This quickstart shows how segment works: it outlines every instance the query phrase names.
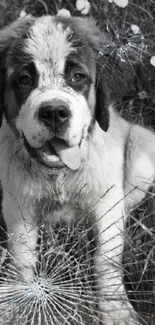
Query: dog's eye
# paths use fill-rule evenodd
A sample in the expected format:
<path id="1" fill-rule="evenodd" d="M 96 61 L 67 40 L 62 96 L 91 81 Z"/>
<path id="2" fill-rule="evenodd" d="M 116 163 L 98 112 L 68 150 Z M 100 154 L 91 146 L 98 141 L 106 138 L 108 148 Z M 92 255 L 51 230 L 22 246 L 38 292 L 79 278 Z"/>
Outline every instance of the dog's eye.
<path id="1" fill-rule="evenodd" d="M 24 86 L 31 85 L 32 81 L 31 77 L 28 75 L 24 75 L 20 78 L 20 82 L 19 80 L 21 86 Z"/>
<path id="2" fill-rule="evenodd" d="M 79 83 L 83 82 L 86 78 L 85 74 L 81 73 L 77 73 L 73 75 L 71 79 L 72 82 L 75 83 Z"/>

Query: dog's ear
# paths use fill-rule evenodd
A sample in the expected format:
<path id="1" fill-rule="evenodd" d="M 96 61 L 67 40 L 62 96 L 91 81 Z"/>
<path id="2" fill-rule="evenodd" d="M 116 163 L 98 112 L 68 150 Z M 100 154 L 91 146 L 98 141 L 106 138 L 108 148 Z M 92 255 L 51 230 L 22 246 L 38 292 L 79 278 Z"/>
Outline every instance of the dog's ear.
<path id="1" fill-rule="evenodd" d="M 22 37 L 26 37 L 26 34 L 30 26 L 34 20 L 34 18 L 30 16 L 27 16 L 23 18 L 14 22 L 0 31 L 0 128 L 1 126 L 3 117 L 4 109 L 4 93 L 6 77 L 7 63 L 7 54 L 10 48 L 16 39 L 20 39 Z"/>
<path id="2" fill-rule="evenodd" d="M 111 45 L 111 41 L 107 37 L 99 28 L 95 20 L 91 18 L 92 19 L 85 20 L 85 27 L 82 22 L 79 24 L 86 34 L 85 37 L 89 45 L 92 49 L 94 53 L 94 56 L 96 64 L 96 84 L 95 88 L 96 96 L 95 117 L 100 126 L 105 132 L 108 130 L 110 117 L 109 108 L 108 110 L 110 99 L 110 93 L 109 88 L 111 80 L 109 72 L 110 70 L 107 69 L 107 55 L 109 63 L 109 48 Z"/>
<path id="3" fill-rule="evenodd" d="M 3 115 L 4 111 L 4 92 L 5 76 L 5 62 L 6 54 L 6 50 L 4 47 L 3 50 L 0 43 L 0 128 L 2 124 Z M 0 36 L 1 38 L 1 34 L 0 32 Z M 1 44 L 1 40 L 0 42 Z"/>
<path id="4" fill-rule="evenodd" d="M 105 89 L 105 85 L 103 85 L 103 80 L 101 76 L 97 79 L 96 84 L 96 100 L 95 115 L 96 119 L 99 124 L 99 125 L 105 132 L 108 130 L 110 117 L 108 106 L 108 93 Z"/>

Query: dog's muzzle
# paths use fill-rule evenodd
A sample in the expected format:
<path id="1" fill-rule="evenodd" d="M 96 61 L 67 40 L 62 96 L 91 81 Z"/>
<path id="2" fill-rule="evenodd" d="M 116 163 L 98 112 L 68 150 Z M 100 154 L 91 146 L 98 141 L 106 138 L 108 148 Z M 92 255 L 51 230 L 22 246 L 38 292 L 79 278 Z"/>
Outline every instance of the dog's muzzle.
<path id="1" fill-rule="evenodd" d="M 29 144 L 25 137 L 24 143 L 30 155 L 34 158 L 39 162 L 45 165 L 50 168 L 61 168 L 65 166 L 73 170 L 77 170 L 81 164 L 81 156 L 80 145 L 71 146 L 67 143 L 63 137 L 66 131 L 69 126 L 69 122 L 71 117 L 71 113 L 68 105 L 62 101 L 56 99 L 49 103 L 43 103 L 39 109 L 38 113 L 38 117 L 39 121 L 45 125 L 49 130 L 50 134 L 54 135 L 39 148 L 32 148 Z"/>

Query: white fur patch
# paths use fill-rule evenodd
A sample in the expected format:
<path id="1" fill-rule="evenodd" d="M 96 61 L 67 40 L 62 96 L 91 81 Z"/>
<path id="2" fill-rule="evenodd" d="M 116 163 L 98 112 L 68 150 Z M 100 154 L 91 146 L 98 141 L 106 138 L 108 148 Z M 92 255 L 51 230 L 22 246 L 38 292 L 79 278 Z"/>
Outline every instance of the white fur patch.
<path id="1" fill-rule="evenodd" d="M 30 33 L 31 37 L 27 39 L 26 44 L 25 51 L 33 57 L 36 64 L 41 74 L 45 69 L 51 71 L 49 78 L 50 80 L 50 84 L 52 84 L 52 78 L 50 76 L 53 75 L 55 70 L 60 74 L 64 73 L 65 60 L 68 55 L 75 50 L 73 47 L 71 42 L 67 40 L 67 38 L 70 32 L 69 28 L 64 29 L 61 23 L 54 23 L 54 19 L 51 16 L 38 18 L 36 22 L 32 27 Z M 45 77 L 47 83 L 47 73 Z"/>

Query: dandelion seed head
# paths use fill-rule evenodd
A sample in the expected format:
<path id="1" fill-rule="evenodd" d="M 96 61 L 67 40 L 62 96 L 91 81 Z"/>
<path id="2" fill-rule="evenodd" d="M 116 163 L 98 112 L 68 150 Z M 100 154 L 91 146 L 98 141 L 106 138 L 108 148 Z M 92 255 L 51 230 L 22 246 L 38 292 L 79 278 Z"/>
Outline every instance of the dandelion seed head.
<path id="1" fill-rule="evenodd" d="M 120 61 L 128 63 L 129 61 L 134 64 L 140 62 L 148 53 L 148 46 L 142 33 L 141 33 L 139 28 L 135 25 L 131 25 L 128 23 L 124 23 L 122 27 L 114 26 L 108 21 L 107 24 L 107 31 L 108 33 L 111 37 L 112 41 L 112 45 L 110 49 L 113 56 L 116 59 L 120 60 Z"/>
<path id="2" fill-rule="evenodd" d="M 108 98 L 112 102 L 118 103 L 120 101 L 122 104 L 122 96 L 126 97 L 134 91 L 134 87 L 135 83 L 141 92 L 142 86 L 139 77 L 139 71 L 143 70 L 147 61 L 150 56 L 150 45 L 148 39 L 140 32 L 135 34 L 133 31 L 129 22 L 125 21 L 120 25 L 112 23 L 109 21 L 107 21 L 106 28 L 106 35 L 100 47 L 97 59 L 99 63 L 99 73 L 101 76 L 101 80 L 105 80 L 104 85 L 108 88 L 104 90 L 106 94 L 108 91 Z M 126 108 L 126 115 L 128 111 L 128 107 Z"/>

